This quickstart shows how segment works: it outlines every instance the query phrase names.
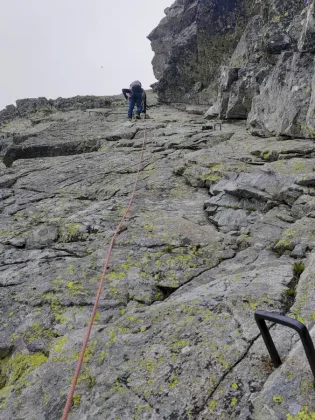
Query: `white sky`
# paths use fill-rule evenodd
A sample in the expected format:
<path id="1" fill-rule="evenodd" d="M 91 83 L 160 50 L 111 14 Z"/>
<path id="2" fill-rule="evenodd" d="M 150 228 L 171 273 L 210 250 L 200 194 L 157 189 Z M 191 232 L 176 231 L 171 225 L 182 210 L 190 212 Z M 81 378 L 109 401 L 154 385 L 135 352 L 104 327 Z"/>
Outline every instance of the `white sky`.
<path id="1" fill-rule="evenodd" d="M 153 57 L 149 41 L 145 38 L 164 16 L 164 9 L 172 4 L 173 0 L 0 0 L 0 109 L 20 98 L 44 96 L 48 98 L 67 97 L 78 95 L 108 95 L 120 93 L 121 88 L 129 86 L 130 82 L 137 79 L 141 81 L 146 89 L 155 81 L 152 70 L 151 61 Z"/>

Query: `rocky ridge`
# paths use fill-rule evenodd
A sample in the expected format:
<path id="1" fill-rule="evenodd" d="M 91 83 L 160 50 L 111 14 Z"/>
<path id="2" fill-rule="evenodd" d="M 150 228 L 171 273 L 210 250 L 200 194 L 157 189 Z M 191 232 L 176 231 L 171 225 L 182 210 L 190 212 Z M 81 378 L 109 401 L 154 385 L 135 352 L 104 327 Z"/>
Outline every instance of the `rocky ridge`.
<path id="1" fill-rule="evenodd" d="M 105 252 L 131 192 L 145 128 L 147 133 L 145 154 L 135 201 L 125 226 L 118 237 L 74 401 L 70 419 L 152 419 L 211 420 L 223 418 L 249 420 L 313 418 L 315 410 L 313 377 L 297 335 L 281 327 L 271 326 L 271 332 L 284 363 L 278 370 L 273 367 L 254 320 L 254 313 L 257 308 L 285 313 L 306 323 L 314 340 L 315 216 L 315 144 L 309 139 L 258 138 L 247 133 L 244 122 L 224 123 L 222 127 L 204 119 L 202 107 L 190 107 L 190 112 L 167 105 L 161 107 L 150 94 L 150 119 L 131 124 L 125 121 L 126 106 L 121 98 L 94 98 L 95 108 L 82 108 L 69 99 L 67 109 L 54 108 L 48 112 L 27 106 L 25 114 L 6 119 L 0 130 L 3 163 L 0 169 L 0 309 L 2 318 L 0 348 L 0 418 L 16 420 L 54 420 L 60 419 L 102 270 Z"/>

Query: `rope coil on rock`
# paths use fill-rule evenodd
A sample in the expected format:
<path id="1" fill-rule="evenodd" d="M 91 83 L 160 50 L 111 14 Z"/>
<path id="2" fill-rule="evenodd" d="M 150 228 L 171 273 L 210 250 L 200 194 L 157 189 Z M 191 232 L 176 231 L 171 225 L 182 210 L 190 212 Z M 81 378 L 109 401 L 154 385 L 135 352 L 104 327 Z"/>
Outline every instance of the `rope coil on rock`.
<path id="1" fill-rule="evenodd" d="M 67 398 L 66 404 L 63 413 L 62 420 L 67 420 L 71 409 L 74 394 L 82 366 L 85 354 L 88 344 L 95 317 L 96 315 L 102 291 L 103 285 L 105 280 L 109 262 L 112 252 L 115 240 L 124 222 L 131 207 L 139 180 L 139 176 L 143 159 L 144 152 L 145 148 L 146 138 L 146 128 L 145 126 L 142 147 L 138 164 L 137 172 L 135 181 L 132 193 L 129 200 L 128 205 L 112 237 L 109 248 L 107 254 L 101 279 L 99 285 L 92 313 L 90 319 L 86 334 L 83 342 L 80 354 L 77 364 L 72 382 Z"/>

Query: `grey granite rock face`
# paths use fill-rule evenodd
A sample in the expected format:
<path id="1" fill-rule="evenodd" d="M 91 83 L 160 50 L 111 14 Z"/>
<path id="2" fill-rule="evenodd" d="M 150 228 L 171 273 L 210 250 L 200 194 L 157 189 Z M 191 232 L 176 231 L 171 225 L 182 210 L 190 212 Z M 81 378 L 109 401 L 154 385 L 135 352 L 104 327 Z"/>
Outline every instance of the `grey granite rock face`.
<path id="1" fill-rule="evenodd" d="M 314 1 L 309 1 L 307 5 L 303 2 L 273 2 L 263 4 L 259 15 L 252 20 L 262 29 L 254 34 L 249 24 L 240 43 L 231 60 L 232 66 L 238 58 L 244 67 L 243 74 L 250 74 L 250 78 L 246 77 L 240 78 L 227 90 L 220 86 L 218 102 L 208 113 L 218 110 L 222 117 L 248 118 L 249 127 L 252 133 L 261 136 L 283 135 L 291 137 L 314 138 L 313 103 L 313 95 L 314 41 Z"/>
<path id="2" fill-rule="evenodd" d="M 284 363 L 280 369 L 273 368 L 253 317 L 256 308 L 283 312 L 306 323 L 314 336 L 314 302 L 315 208 L 315 146 L 312 140 L 261 138 L 248 134 L 244 123 L 224 123 L 221 131 L 197 112 L 200 108 L 153 106 L 148 121 L 126 122 L 126 105 L 117 97 L 113 108 L 53 110 L 47 114 L 40 109 L 18 116 L 1 128 L 0 135 L 16 153 L 10 167 L 0 164 L 0 307 L 2 317 L 0 347 L 0 417 L 4 419 L 43 420 L 60 419 L 102 270 L 105 254 L 114 230 L 127 204 L 132 189 L 145 127 L 146 147 L 134 203 L 124 227 L 117 238 L 94 327 L 76 392 L 70 419 L 210 420 L 229 419 L 295 419 L 315 411 L 311 373 L 295 334 L 279 327 L 270 328 Z M 83 149 L 93 138 L 94 150 Z"/>
<path id="3" fill-rule="evenodd" d="M 294 0 L 285 1 L 273 0 L 261 2 L 240 0 L 236 1 L 197 0 L 193 2 L 177 1 L 168 9 L 167 14 L 160 24 L 149 36 L 155 56 L 152 62 L 156 77 L 159 81 L 156 87 L 160 100 L 166 102 L 202 103 L 211 105 L 205 116 L 210 119 L 218 116 L 224 119 L 248 119 L 249 128 L 252 134 L 264 137 L 276 135 L 304 138 L 315 138 L 314 109 L 314 95 L 315 13 L 314 1 Z"/>
<path id="4" fill-rule="evenodd" d="M 220 65 L 227 63 L 235 48 L 245 26 L 250 9 L 243 0 L 199 0 L 189 1 L 177 0 L 168 10 L 166 15 L 157 28 L 153 30 L 148 37 L 151 43 L 155 56 L 152 63 L 155 75 L 159 81 L 157 88 L 160 100 L 167 102 L 195 102 L 207 104 L 216 97 L 216 93 L 219 73 Z"/>
<path id="5" fill-rule="evenodd" d="M 252 108 L 248 118 L 248 122 L 253 132 L 263 135 L 283 135 L 293 137 L 308 137 L 312 138 L 315 134 L 314 127 L 315 129 L 314 120 L 310 113 L 310 103 L 312 95 L 312 89 L 314 66 L 314 54 L 310 53 L 296 53 L 286 52 L 281 54 L 275 67 L 267 79 L 258 96 L 253 99 Z"/>
<path id="6" fill-rule="evenodd" d="M 311 63 L 314 58 L 312 44 L 312 18 L 313 2 L 309 2 L 309 6 L 305 9 L 305 2 L 301 1 L 284 2 L 272 1 L 261 3 L 258 13 L 250 20 L 238 45 L 231 59 L 230 66 L 240 66 L 240 75 L 234 82 L 229 89 L 225 89 L 223 83 L 220 84 L 218 102 L 208 113 L 218 110 L 223 118 L 246 118 L 249 114 L 249 123 L 253 133 L 260 135 L 268 135 L 272 133 L 305 137 L 311 137 L 299 128 L 292 134 L 288 128 L 286 133 L 278 127 L 292 122 L 283 110 L 277 111 L 277 128 L 274 123 L 272 131 L 267 129 L 274 112 L 271 108 L 275 105 L 279 106 L 285 96 L 286 100 L 282 104 L 282 108 L 289 107 L 296 109 L 294 118 L 299 111 L 302 115 L 310 94 L 310 88 L 304 87 L 300 70 L 305 64 L 302 56 L 300 65 L 295 61 L 291 68 L 289 65 L 283 66 L 283 57 L 294 56 L 297 51 L 303 52 L 300 56 L 307 53 Z M 303 103 L 298 98 L 287 98 L 293 87 L 308 92 L 302 99 Z M 304 79 L 312 79 L 312 73 L 306 65 L 304 72 Z M 272 92 L 275 97 L 268 97 L 268 92 Z M 257 122 L 260 117 L 263 121 Z M 301 125 L 298 120 L 296 125 Z M 302 124 L 307 125 L 304 120 Z M 277 72 L 280 66 L 281 71 Z"/>

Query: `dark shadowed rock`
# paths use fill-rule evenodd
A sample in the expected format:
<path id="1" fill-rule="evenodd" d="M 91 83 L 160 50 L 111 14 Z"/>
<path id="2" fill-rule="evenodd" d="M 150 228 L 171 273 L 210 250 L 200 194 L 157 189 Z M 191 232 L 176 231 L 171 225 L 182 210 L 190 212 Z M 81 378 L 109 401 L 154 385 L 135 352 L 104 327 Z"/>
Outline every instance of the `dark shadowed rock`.
<path id="1" fill-rule="evenodd" d="M 221 64 L 227 63 L 242 34 L 243 29 L 247 19 L 248 10 L 243 0 L 196 0 L 192 1 L 178 0 L 170 8 L 167 14 L 156 29 L 152 31 L 148 37 L 151 43 L 155 56 L 152 63 L 155 75 L 159 81 L 157 88 L 160 100 L 167 102 L 197 102 L 207 104 L 216 97 L 216 92 L 219 68 Z"/>
<path id="2" fill-rule="evenodd" d="M 16 103 L 16 107 L 19 115 L 22 117 L 28 116 L 30 114 L 39 111 L 45 111 L 49 112 L 52 111 L 53 101 L 50 101 L 45 98 L 34 98 L 30 99 L 25 99 L 17 100 Z"/>
<path id="3" fill-rule="evenodd" d="M 0 111 L 0 126 L 10 121 L 19 116 L 19 114 L 17 109 L 14 105 L 10 105 L 5 108 L 5 109 Z"/>
<path id="4" fill-rule="evenodd" d="M 160 24 L 149 36 L 155 56 L 153 60 L 153 68 L 159 81 L 156 87 L 160 100 L 164 102 L 191 102 L 213 104 L 205 116 L 210 119 L 217 116 L 226 119 L 248 119 L 250 129 L 253 134 L 263 137 L 274 135 L 294 137 L 311 138 L 315 136 L 313 71 L 315 52 L 315 28 L 314 1 L 292 0 L 285 2 L 274 0 L 266 2 L 226 0 L 218 2 L 214 0 L 197 0 L 190 2 L 177 0 L 169 9 L 167 14 Z"/>

